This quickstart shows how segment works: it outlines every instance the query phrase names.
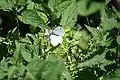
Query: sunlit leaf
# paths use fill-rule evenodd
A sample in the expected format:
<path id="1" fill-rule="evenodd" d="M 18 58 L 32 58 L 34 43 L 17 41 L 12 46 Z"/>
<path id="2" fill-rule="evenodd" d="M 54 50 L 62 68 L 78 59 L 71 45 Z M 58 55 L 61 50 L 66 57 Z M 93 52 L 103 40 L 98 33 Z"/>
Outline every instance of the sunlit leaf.
<path id="1" fill-rule="evenodd" d="M 48 5 L 51 10 L 54 11 L 56 10 L 54 9 L 56 6 L 62 2 L 62 0 L 49 0 L 49 1 Z"/>
<path id="2" fill-rule="evenodd" d="M 25 5 L 27 1 L 28 0 L 16 0 L 19 5 Z"/>
<path id="3" fill-rule="evenodd" d="M 58 19 L 61 15 L 62 16 L 61 19 L 60 25 L 67 27 L 69 26 L 70 27 L 74 26 L 77 19 L 76 20 L 77 16 L 76 3 L 76 1 L 75 0 L 71 0 L 67 1 L 69 0 L 64 1 L 60 0 L 49 0 L 49 4 L 48 2 L 49 7 L 52 11 L 56 12 L 56 15 Z"/>
<path id="4" fill-rule="evenodd" d="M 7 10 L 12 10 L 12 7 L 13 9 L 15 2 L 16 4 L 16 0 L 0 0 L 0 9 Z"/>
<path id="5" fill-rule="evenodd" d="M 106 30 L 104 31 L 110 30 L 114 28 L 117 28 L 119 26 L 116 19 L 115 18 L 111 18 L 109 19 L 105 18 L 102 22 L 103 29 Z"/>
<path id="6" fill-rule="evenodd" d="M 90 32 L 93 36 L 94 37 L 98 37 L 100 33 L 100 32 L 97 28 L 93 28 L 86 25 L 86 27 Z"/>
<path id="7" fill-rule="evenodd" d="M 21 51 L 22 55 L 23 58 L 28 62 L 32 61 L 31 60 L 31 54 L 29 52 L 25 51 Z"/>
<path id="8" fill-rule="evenodd" d="M 70 27 L 74 26 L 77 19 L 76 20 L 77 16 L 76 5 L 75 6 L 76 2 L 75 0 L 71 0 L 71 2 L 68 6 L 64 11 L 62 15 L 61 22 L 59 23 L 63 26 L 70 26 Z"/>
<path id="9" fill-rule="evenodd" d="M 45 18 L 47 18 L 45 14 L 41 12 L 34 10 L 26 10 L 22 12 L 21 15 L 22 16 L 18 16 L 20 20 L 21 21 L 26 24 L 31 24 L 29 25 L 37 26 L 46 25 L 47 20 L 46 22 L 47 19 Z"/>
<path id="10" fill-rule="evenodd" d="M 82 50 L 86 50 L 88 48 L 86 48 L 89 40 L 89 36 L 87 30 L 83 29 L 79 31 L 76 31 L 74 35 L 74 39 L 78 41 L 78 44 L 77 44 Z"/>
<path id="11" fill-rule="evenodd" d="M 27 2 L 27 9 L 30 10 L 39 10 L 43 11 L 44 10 L 44 6 L 43 8 L 42 4 L 38 3 L 34 3 L 33 0 L 27 0 L 26 4 Z M 39 0 L 37 0 L 37 1 L 38 1 Z"/>

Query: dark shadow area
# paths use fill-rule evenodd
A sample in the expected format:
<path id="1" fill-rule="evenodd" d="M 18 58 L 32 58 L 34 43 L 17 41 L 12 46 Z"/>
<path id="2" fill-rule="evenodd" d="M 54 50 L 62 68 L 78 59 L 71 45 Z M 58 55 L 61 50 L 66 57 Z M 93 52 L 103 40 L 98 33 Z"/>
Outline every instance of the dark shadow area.
<path id="1" fill-rule="evenodd" d="M 99 11 L 95 13 L 88 16 L 78 16 L 77 19 L 77 23 L 84 27 L 86 27 L 83 25 L 87 24 L 85 25 L 90 25 L 91 27 L 95 27 L 99 26 L 101 21 L 100 16 L 101 18 L 100 13 Z M 88 18 L 88 22 L 87 20 Z"/>
<path id="2" fill-rule="evenodd" d="M 0 27 L 0 36 L 2 37 L 6 37 L 7 34 L 9 30 L 12 30 L 16 25 L 15 16 L 10 12 L 8 12 L 0 11 L 0 22 L 1 20 Z"/>
<path id="3" fill-rule="evenodd" d="M 78 77 L 74 80 L 91 80 L 89 79 L 93 80 L 97 80 L 97 78 L 94 74 L 94 71 L 89 69 L 90 70 L 79 71 L 77 75 Z"/>

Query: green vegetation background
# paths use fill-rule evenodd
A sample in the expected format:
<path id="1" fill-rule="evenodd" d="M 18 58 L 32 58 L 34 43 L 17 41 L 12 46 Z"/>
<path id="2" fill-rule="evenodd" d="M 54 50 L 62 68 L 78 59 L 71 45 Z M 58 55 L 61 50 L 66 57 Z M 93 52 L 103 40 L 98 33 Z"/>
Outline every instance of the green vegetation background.
<path id="1" fill-rule="evenodd" d="M 120 12 L 112 6 L 108 6 L 109 0 L 102 1 L 96 0 L 0 0 L 0 13 L 11 14 L 8 16 L 12 22 L 9 24 L 13 24 L 15 26 L 6 26 L 10 27 L 8 33 L 0 37 L 0 80 L 120 80 L 120 71 L 119 67 L 120 59 Z M 53 47 L 47 39 L 47 38 L 44 34 L 47 28 L 52 29 L 60 25 L 64 27 L 65 33 L 62 44 L 55 47 Z"/>

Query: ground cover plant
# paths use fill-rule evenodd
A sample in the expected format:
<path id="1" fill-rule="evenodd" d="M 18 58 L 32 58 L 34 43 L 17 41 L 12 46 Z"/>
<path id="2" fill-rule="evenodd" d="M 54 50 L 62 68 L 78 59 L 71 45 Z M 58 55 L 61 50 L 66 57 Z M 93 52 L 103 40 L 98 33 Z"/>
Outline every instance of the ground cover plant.
<path id="1" fill-rule="evenodd" d="M 102 1 L 96 0 L 0 0 L 0 80 L 120 80 L 120 64 L 119 66 L 120 60 L 120 15 L 119 6 L 111 3 L 114 0 L 100 0 Z"/>

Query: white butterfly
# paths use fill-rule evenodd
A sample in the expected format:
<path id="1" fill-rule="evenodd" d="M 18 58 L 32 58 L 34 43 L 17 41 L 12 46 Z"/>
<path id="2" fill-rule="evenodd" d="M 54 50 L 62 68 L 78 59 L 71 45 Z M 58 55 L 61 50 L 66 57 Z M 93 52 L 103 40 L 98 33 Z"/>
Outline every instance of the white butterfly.
<path id="1" fill-rule="evenodd" d="M 63 28 L 62 27 L 58 27 L 53 30 L 50 30 L 46 29 L 46 31 L 45 35 L 48 35 L 48 37 L 50 41 L 50 42 L 53 46 L 57 46 L 58 44 L 62 43 L 62 35 L 63 37 L 65 33 Z"/>

